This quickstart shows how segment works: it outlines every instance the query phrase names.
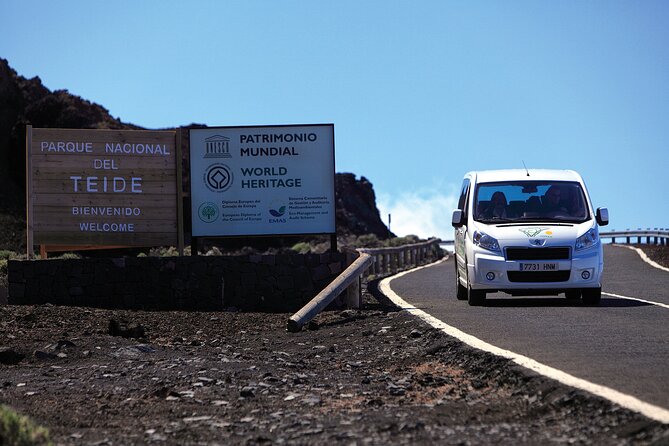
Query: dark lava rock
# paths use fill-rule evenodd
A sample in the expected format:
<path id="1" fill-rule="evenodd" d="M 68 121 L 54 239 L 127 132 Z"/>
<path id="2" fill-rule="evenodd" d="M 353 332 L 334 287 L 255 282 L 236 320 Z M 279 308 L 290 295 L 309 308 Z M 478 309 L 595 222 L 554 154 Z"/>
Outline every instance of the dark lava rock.
<path id="1" fill-rule="evenodd" d="M 242 388 L 240 392 L 240 396 L 246 398 L 251 398 L 255 397 L 255 388 L 250 386 L 246 386 Z"/>
<path id="2" fill-rule="evenodd" d="M 145 328 L 141 325 L 137 324 L 133 324 L 125 321 L 118 321 L 114 319 L 109 319 L 108 334 L 111 336 L 116 336 L 126 338 L 143 338 L 145 335 Z"/>
<path id="3" fill-rule="evenodd" d="M 63 348 L 73 348 L 77 346 L 72 342 L 68 340 L 59 340 L 56 346 L 56 349 L 59 350 Z"/>
<path id="4" fill-rule="evenodd" d="M 358 180 L 354 174 L 350 173 L 336 174 L 335 181 L 337 202 L 336 209 L 336 225 L 339 232 L 347 232 L 358 235 L 369 234 L 374 234 L 381 239 L 385 239 L 391 234 L 381 219 L 376 203 L 375 193 L 371 182 L 363 176 Z"/>
<path id="5" fill-rule="evenodd" d="M 0 348 L 0 364 L 9 365 L 15 365 L 21 362 L 26 356 L 12 349 L 8 348 Z"/>
<path id="6" fill-rule="evenodd" d="M 320 324 L 312 320 L 307 325 L 307 329 L 311 331 L 315 331 L 319 329 L 320 328 Z"/>
<path id="7" fill-rule="evenodd" d="M 58 356 L 52 353 L 41 351 L 40 352 L 39 350 L 34 352 L 34 357 L 39 360 L 54 360 L 58 358 Z"/>

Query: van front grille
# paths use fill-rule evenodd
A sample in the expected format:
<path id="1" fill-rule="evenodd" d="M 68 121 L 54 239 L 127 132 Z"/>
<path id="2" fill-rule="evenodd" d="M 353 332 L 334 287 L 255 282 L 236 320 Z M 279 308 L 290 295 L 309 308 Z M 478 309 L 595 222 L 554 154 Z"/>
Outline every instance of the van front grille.
<path id="1" fill-rule="evenodd" d="M 570 257 L 570 249 L 567 247 L 533 248 L 514 247 L 506 248 L 506 256 L 507 260 L 568 260 Z"/>

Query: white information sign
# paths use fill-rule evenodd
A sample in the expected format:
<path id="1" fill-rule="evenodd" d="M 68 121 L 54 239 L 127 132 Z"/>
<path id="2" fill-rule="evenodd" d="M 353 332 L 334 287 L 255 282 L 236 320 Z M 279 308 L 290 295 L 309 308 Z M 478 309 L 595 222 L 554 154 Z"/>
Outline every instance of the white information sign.
<path id="1" fill-rule="evenodd" d="M 190 154 L 192 235 L 196 237 L 212 236 L 315 234 L 335 233 L 334 142 L 334 126 L 330 124 L 260 127 L 221 127 L 190 130 Z"/>

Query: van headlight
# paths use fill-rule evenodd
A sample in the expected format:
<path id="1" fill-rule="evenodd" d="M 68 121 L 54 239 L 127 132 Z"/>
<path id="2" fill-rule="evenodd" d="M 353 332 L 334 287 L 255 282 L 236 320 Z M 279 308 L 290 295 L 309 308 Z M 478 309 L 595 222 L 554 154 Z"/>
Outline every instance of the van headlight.
<path id="1" fill-rule="evenodd" d="M 494 238 L 482 232 L 475 231 L 473 235 L 473 240 L 474 244 L 480 247 L 490 251 L 496 252 L 500 252 L 500 247 L 498 241 Z"/>
<path id="2" fill-rule="evenodd" d="M 575 247 L 576 251 L 586 249 L 596 245 L 599 241 L 599 237 L 597 228 L 593 228 L 588 230 L 585 234 L 579 237 L 576 241 Z"/>

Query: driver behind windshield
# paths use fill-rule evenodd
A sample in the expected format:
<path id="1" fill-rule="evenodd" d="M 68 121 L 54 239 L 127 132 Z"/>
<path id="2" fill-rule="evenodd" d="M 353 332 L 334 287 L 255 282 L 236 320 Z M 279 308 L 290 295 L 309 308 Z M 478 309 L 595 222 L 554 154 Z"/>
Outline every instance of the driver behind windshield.
<path id="1" fill-rule="evenodd" d="M 553 185 L 554 186 L 549 187 L 546 193 L 542 199 L 542 205 L 541 210 L 546 214 L 558 212 L 562 212 L 567 213 L 567 209 L 563 205 L 561 201 L 562 197 L 562 193 L 561 189 L 557 186 Z"/>
<path id="2" fill-rule="evenodd" d="M 573 217 L 581 218 L 585 216 L 585 212 L 582 201 L 580 191 L 573 187 L 568 187 L 563 190 L 562 202 L 562 206 L 567 209 L 568 213 Z"/>

